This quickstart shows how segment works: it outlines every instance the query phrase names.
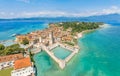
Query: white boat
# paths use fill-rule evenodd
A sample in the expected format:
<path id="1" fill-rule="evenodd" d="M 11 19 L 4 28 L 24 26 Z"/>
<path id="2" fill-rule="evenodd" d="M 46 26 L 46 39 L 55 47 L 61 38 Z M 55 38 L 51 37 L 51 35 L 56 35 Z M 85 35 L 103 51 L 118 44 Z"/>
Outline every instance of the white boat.
<path id="1" fill-rule="evenodd" d="M 21 35 L 19 34 L 13 34 L 10 36 L 14 37 L 18 35 Z"/>

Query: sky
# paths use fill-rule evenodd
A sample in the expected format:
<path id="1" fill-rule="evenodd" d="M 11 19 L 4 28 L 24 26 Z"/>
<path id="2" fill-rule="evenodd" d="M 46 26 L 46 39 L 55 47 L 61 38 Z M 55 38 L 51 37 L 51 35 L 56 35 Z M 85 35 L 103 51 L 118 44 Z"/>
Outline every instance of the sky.
<path id="1" fill-rule="evenodd" d="M 21 18 L 38 17 L 59 17 L 63 16 L 68 17 L 76 17 L 87 16 L 98 15 L 111 14 L 116 13 L 120 13 L 120 0 L 0 0 L 0 18 Z"/>

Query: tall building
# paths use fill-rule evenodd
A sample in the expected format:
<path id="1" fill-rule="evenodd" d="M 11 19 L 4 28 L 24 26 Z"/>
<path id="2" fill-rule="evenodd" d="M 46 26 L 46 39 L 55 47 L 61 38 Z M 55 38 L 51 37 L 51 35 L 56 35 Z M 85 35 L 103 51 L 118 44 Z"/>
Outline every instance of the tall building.
<path id="1" fill-rule="evenodd" d="M 53 33 L 52 30 L 49 34 L 49 43 L 50 45 L 54 43 Z"/>
<path id="2" fill-rule="evenodd" d="M 41 44 L 42 40 L 42 37 L 39 37 L 39 41 Z"/>

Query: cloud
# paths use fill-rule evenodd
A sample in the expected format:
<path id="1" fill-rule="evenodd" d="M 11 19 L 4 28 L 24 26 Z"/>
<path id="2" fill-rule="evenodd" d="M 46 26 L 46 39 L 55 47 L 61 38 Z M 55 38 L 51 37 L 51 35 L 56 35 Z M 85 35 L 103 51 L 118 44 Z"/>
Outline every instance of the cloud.
<path id="1" fill-rule="evenodd" d="M 0 12 L 0 15 L 5 15 L 5 12 Z"/>
<path id="2" fill-rule="evenodd" d="M 15 14 L 16 13 L 11 12 L 7 13 L 8 12 L 1 12 L 0 10 L 0 18 L 14 18 Z"/>
<path id="3" fill-rule="evenodd" d="M 119 13 L 120 13 L 120 8 L 116 6 L 113 6 L 109 9 L 103 9 L 103 15 L 105 13 L 106 14 Z"/>
<path id="4" fill-rule="evenodd" d="M 44 11 L 30 12 L 21 12 L 17 13 L 11 12 L 10 13 L 0 12 L 0 18 L 22 18 L 37 17 L 62 17 L 60 16 L 69 17 L 84 17 L 98 15 L 104 15 L 117 13 L 120 14 L 120 8 L 116 6 L 111 6 L 110 8 L 104 9 L 97 11 L 90 11 L 78 12 L 74 12 L 60 11 Z"/>
<path id="5" fill-rule="evenodd" d="M 49 17 L 60 16 L 64 16 L 68 13 L 60 11 L 39 11 L 41 12 L 37 11 L 39 12 L 24 12 L 20 15 L 30 17 L 36 17 L 40 16 L 43 17 L 48 16 Z"/>
<path id="6" fill-rule="evenodd" d="M 89 16 L 100 15 L 104 15 L 117 13 L 120 14 L 120 8 L 116 6 L 112 6 L 108 9 L 104 9 L 97 11 L 91 11 L 77 12 L 79 13 L 74 12 L 70 13 L 72 12 L 58 11 L 45 11 L 31 12 L 24 12 L 21 14 L 22 16 L 31 17 L 58 17 L 62 16 L 71 17 L 81 17 L 85 16 L 83 17 Z"/>
<path id="7" fill-rule="evenodd" d="M 77 12 L 79 13 L 74 12 L 70 13 L 72 12 L 58 11 L 45 11 L 31 12 L 26 12 L 22 13 L 22 16 L 31 17 L 40 17 L 38 16 L 43 17 L 58 17 L 62 16 L 71 17 L 78 17 L 85 16 L 83 17 L 87 16 L 100 15 L 104 15 L 117 13 L 120 14 L 120 8 L 116 6 L 111 6 L 111 7 L 107 9 L 103 9 L 98 11 L 91 11 Z"/>

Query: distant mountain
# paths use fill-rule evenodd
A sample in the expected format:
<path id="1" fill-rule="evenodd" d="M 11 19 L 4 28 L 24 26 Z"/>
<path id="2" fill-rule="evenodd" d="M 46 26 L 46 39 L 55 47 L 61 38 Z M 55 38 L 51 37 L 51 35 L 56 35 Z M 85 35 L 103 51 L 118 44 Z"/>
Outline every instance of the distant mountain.
<path id="1" fill-rule="evenodd" d="M 110 14 L 106 15 L 102 15 L 96 16 L 92 16 L 81 18 L 89 21 L 95 21 L 108 22 L 112 22 L 110 21 L 115 22 L 120 22 L 120 14 Z"/>
<path id="2" fill-rule="evenodd" d="M 107 15 L 102 15 L 96 16 L 82 17 L 39 17 L 27 18 L 23 18 L 9 19 L 0 19 L 0 21 L 14 21 L 12 20 L 17 21 L 35 21 L 48 22 L 57 22 L 70 21 L 89 21 L 102 22 L 120 22 L 120 14 L 109 14 Z"/>

